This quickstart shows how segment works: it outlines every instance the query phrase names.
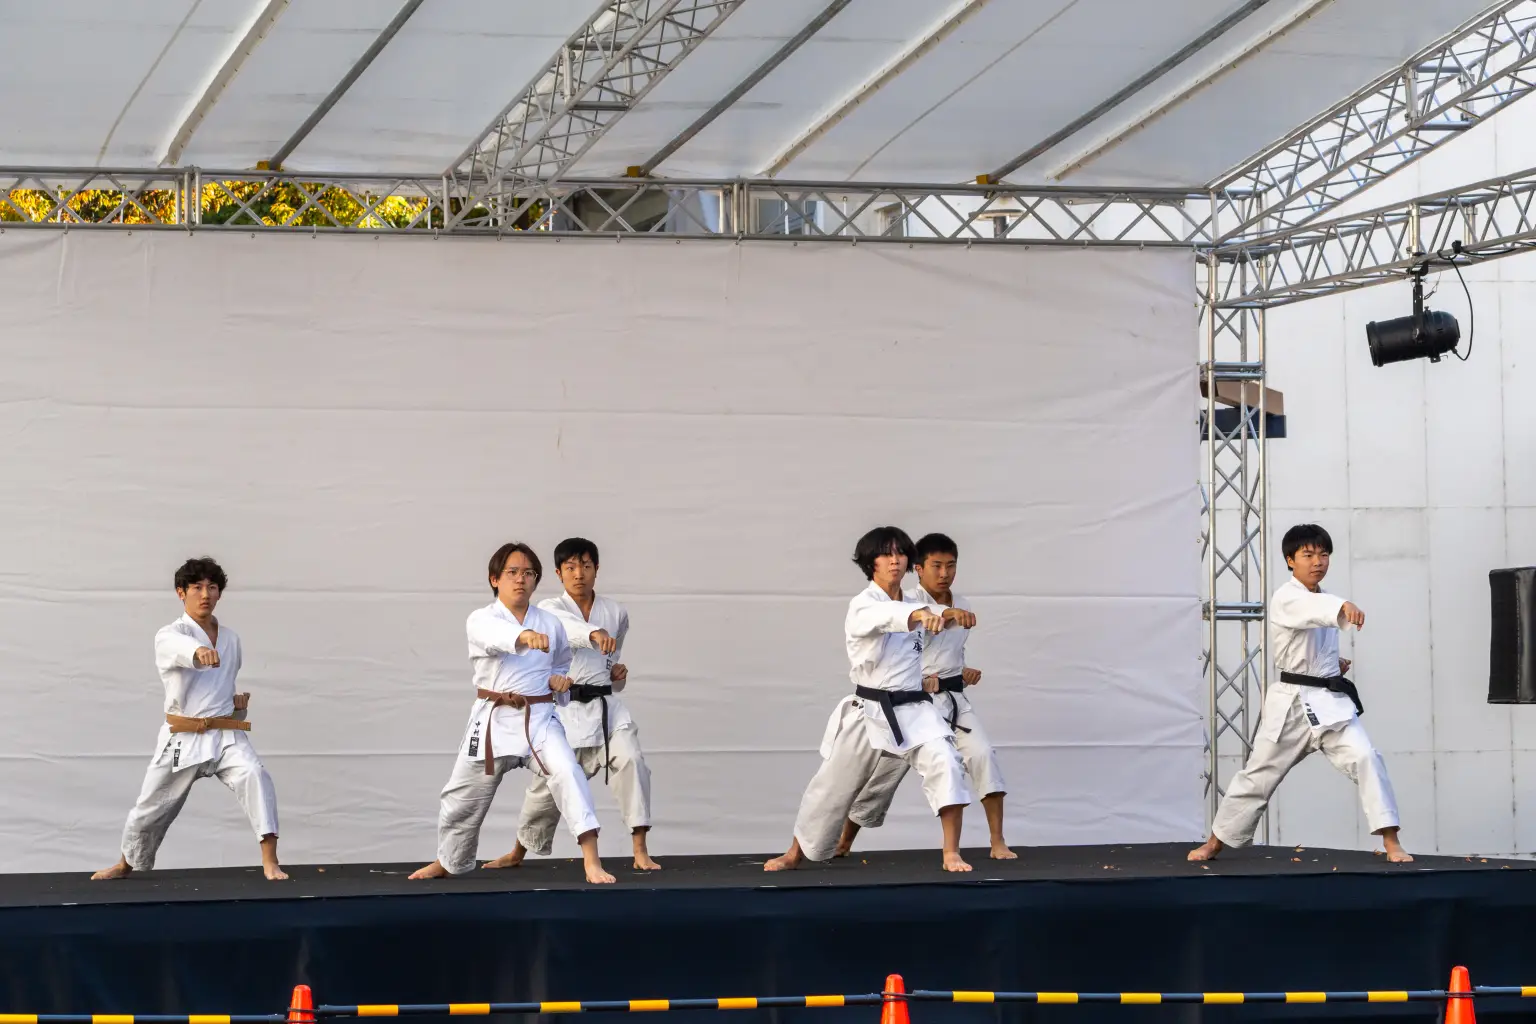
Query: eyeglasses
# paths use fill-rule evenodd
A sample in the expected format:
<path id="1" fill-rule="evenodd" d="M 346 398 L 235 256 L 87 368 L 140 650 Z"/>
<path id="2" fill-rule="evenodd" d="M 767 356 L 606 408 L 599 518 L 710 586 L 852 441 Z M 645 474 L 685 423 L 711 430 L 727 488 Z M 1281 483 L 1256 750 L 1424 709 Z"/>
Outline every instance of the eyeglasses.
<path id="1" fill-rule="evenodd" d="M 520 577 L 527 578 L 537 578 L 538 574 L 534 570 L 527 568 L 522 569 L 508 568 L 503 570 L 502 575 L 504 578 L 510 576 L 516 578 Z"/>

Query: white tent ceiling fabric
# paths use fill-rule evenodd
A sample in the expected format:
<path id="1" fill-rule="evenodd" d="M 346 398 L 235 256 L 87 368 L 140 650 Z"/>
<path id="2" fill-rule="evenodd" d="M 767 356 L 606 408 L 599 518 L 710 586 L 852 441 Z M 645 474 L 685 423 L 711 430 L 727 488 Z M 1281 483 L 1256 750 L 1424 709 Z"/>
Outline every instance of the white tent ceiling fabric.
<path id="1" fill-rule="evenodd" d="M 1120 90 L 1243 6 L 1240 0 L 990 0 L 775 172 L 804 181 L 964 182 L 1004 164 Z M 1018 184 L 1193 186 L 1204 184 L 1487 7 L 1485 0 L 1272 0 L 1183 62 L 1008 178 Z M 0 166 L 151 167 L 166 159 L 171 141 L 220 67 L 267 4 L 266 0 L 61 0 L 0 5 L 0 95 L 8 98 L 0 139 Z M 453 162 L 596 8 L 579 0 L 427 0 L 285 163 L 290 169 L 353 173 L 439 174 Z M 853 0 L 798 51 L 655 170 L 659 176 L 760 176 L 793 141 L 964 5 L 953 0 Z M 401 8 L 401 0 L 291 0 L 199 123 L 176 163 L 223 169 L 254 167 L 287 141 Z M 827 0 L 748 0 L 595 145 L 570 173 L 606 177 L 646 161 L 820 12 Z M 1086 146 L 1132 129 L 1118 144 L 1059 179 L 1054 177 Z M 1165 97 L 1189 96 L 1139 128 L 1138 118 Z M 1251 59 L 1236 58 L 1260 39 L 1266 41 Z M 1196 85 L 1217 71 L 1219 87 Z"/>

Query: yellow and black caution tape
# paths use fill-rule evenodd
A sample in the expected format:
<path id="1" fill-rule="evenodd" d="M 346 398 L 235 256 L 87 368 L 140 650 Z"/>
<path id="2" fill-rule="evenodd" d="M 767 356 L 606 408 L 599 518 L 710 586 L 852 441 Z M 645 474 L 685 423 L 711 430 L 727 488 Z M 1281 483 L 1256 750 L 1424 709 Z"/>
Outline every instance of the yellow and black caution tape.
<path id="1" fill-rule="evenodd" d="M 288 1024 L 296 1013 L 304 1019 L 418 1016 L 422 1015 L 483 1016 L 494 1014 L 548 1014 L 598 1012 L 661 1012 L 687 1010 L 735 1010 L 877 1006 L 889 1000 L 966 1004 L 1031 1003 L 1051 1005 L 1099 1004 L 1140 1005 L 1175 1004 L 1235 1005 L 1240 1004 L 1393 1003 L 1439 1001 L 1461 998 L 1492 997 L 1536 998 L 1536 986 L 1477 986 L 1469 992 L 1452 993 L 1444 989 L 1398 990 L 1253 992 L 1117 992 L 916 990 L 909 993 L 658 999 L 402 1004 L 360 1004 L 294 1008 L 292 1013 L 232 1015 L 204 1014 L 0 1014 L 0 1024 Z"/>

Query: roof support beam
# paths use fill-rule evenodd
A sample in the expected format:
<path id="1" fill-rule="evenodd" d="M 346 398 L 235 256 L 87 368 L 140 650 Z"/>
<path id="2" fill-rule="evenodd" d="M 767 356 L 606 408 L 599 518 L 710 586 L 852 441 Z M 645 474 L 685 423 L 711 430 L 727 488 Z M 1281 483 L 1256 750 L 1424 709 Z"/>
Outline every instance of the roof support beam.
<path id="1" fill-rule="evenodd" d="M 1229 194 L 1233 218 L 1224 218 L 1223 239 L 1259 234 L 1307 223 L 1327 214 L 1340 203 L 1435 149 L 1457 134 L 1478 124 L 1536 88 L 1536 2 L 1512 0 L 1472 20 L 1213 183 L 1213 189 Z"/>
<path id="2" fill-rule="evenodd" d="M 774 177 L 860 105 L 878 92 L 946 38 L 985 5 L 989 0 L 960 0 L 921 36 L 845 98 L 800 133 L 771 159 L 760 173 L 763 177 Z"/>
<path id="3" fill-rule="evenodd" d="M 649 176 L 655 168 L 698 134 L 798 50 L 853 0 L 833 0 L 820 13 L 736 86 L 677 136 L 668 142 L 634 171 L 635 176 Z"/>
<path id="4" fill-rule="evenodd" d="M 297 130 L 267 161 L 267 166 L 273 169 L 281 169 L 284 162 L 338 102 L 419 8 L 425 0 L 407 0 L 392 20 Z"/>
<path id="5" fill-rule="evenodd" d="M 452 182 L 467 183 L 469 198 L 445 226 L 452 229 L 477 210 L 488 211 L 505 191 L 560 178 L 627 112 L 705 39 L 741 4 L 742 0 L 607 0 L 561 47 L 532 80 L 443 174 Z"/>
<path id="6" fill-rule="evenodd" d="M 1312 0 L 1279 23 L 1271 27 L 1207 70 L 1187 85 L 1133 116 L 1121 127 L 1083 149 L 1049 173 L 1048 178 L 1059 180 L 1087 165 L 1163 116 L 1258 54 L 1266 47 L 1329 5 L 1334 0 Z"/>
<path id="7" fill-rule="evenodd" d="M 988 174 L 978 177 L 981 184 L 1001 182 L 1007 176 L 1069 138 L 1165 75 L 1267 4 L 1271 0 L 1248 0 L 1246 2 L 1173 54 L 1091 109 Z"/>
<path id="8" fill-rule="evenodd" d="M 1406 269 L 1429 260 L 1432 265 L 1492 259 L 1536 249 L 1536 167 L 1509 177 L 1487 180 L 1356 215 L 1217 247 L 1212 251 L 1223 264 L 1247 264 L 1249 273 L 1232 275 L 1217 305 L 1225 309 L 1281 305 L 1392 280 L 1404 280 Z M 1460 256 L 1453 251 L 1453 243 L 1460 243 Z"/>
<path id="9" fill-rule="evenodd" d="M 291 0 L 266 0 L 260 7 L 251 23 L 188 109 L 162 152 L 159 163 L 162 167 L 179 163 L 191 138 L 245 63 L 288 7 Z"/>

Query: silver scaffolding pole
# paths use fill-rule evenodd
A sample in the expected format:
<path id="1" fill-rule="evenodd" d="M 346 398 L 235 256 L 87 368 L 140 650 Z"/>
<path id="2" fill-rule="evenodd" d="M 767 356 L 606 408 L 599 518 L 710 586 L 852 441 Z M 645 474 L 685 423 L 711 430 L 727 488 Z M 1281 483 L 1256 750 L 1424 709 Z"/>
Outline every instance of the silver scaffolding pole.
<path id="1" fill-rule="evenodd" d="M 1205 786 L 1208 822 L 1213 820 L 1229 779 L 1247 760 L 1269 676 L 1266 623 L 1268 514 L 1265 343 L 1265 308 L 1257 304 L 1234 305 L 1224 301 L 1231 293 L 1242 294 L 1254 269 L 1245 260 L 1225 260 L 1208 251 L 1201 262 L 1203 351 L 1200 365 L 1204 408 L 1203 520 L 1202 524 L 1204 649 L 1201 661 L 1207 692 L 1207 720 Z M 1270 841 L 1268 811 L 1261 823 L 1261 841 Z"/>

